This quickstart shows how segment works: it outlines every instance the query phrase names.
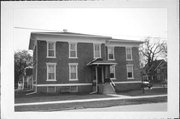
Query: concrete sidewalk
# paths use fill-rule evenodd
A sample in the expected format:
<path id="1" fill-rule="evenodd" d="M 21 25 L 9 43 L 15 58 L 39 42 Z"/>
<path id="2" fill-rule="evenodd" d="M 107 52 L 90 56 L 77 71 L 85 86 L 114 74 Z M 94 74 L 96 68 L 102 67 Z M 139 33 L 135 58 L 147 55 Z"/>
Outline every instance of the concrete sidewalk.
<path id="1" fill-rule="evenodd" d="M 142 96 L 132 96 L 134 97 L 130 96 L 119 95 L 113 94 L 108 94 L 111 96 L 115 96 L 110 98 L 105 98 L 91 99 L 87 99 L 71 100 L 55 101 L 44 102 L 40 102 L 26 103 L 18 103 L 14 105 L 17 106 L 22 106 L 37 105 L 52 104 L 58 104 L 71 103 L 82 102 L 86 102 L 101 101 L 115 100 L 126 99 L 137 99 L 148 98 L 163 97 L 168 95 L 158 95 Z"/>

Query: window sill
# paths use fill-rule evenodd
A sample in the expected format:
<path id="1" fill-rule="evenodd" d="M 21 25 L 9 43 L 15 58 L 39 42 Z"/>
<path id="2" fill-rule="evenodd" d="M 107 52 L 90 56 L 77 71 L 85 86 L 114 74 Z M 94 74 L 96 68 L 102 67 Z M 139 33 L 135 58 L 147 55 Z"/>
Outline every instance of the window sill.
<path id="1" fill-rule="evenodd" d="M 46 58 L 57 58 L 55 57 L 51 57 L 47 56 Z"/>
<path id="2" fill-rule="evenodd" d="M 133 59 L 126 59 L 126 61 L 133 61 Z"/>
<path id="3" fill-rule="evenodd" d="M 129 80 L 134 80 L 134 78 L 126 78 Z"/>
<path id="4" fill-rule="evenodd" d="M 109 78 L 112 80 L 116 80 L 116 78 Z"/>
<path id="5" fill-rule="evenodd" d="M 94 57 L 94 59 L 103 58 L 101 57 Z"/>
<path id="6" fill-rule="evenodd" d="M 58 81 L 56 80 L 45 80 L 48 81 Z"/>
<path id="7" fill-rule="evenodd" d="M 107 59 L 111 61 L 115 61 L 115 59 Z"/>
<path id="8" fill-rule="evenodd" d="M 69 59 L 78 59 L 78 57 L 69 57 Z"/>
<path id="9" fill-rule="evenodd" d="M 69 79 L 69 81 L 78 81 L 78 79 Z"/>

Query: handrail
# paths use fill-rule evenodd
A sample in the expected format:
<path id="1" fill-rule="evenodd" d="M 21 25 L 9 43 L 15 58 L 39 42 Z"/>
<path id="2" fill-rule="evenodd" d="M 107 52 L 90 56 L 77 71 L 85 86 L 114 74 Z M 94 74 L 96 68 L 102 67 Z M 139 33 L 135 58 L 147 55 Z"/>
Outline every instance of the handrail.
<path id="1" fill-rule="evenodd" d="M 111 78 L 110 80 L 110 84 L 111 82 L 114 87 L 115 87 L 115 84 Z"/>

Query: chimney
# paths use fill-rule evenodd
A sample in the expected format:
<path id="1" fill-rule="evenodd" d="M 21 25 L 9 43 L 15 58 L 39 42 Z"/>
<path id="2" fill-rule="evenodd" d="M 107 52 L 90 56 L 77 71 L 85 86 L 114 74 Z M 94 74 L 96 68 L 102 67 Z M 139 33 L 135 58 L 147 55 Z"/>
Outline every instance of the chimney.
<path id="1" fill-rule="evenodd" d="M 63 32 L 67 32 L 67 29 L 63 29 Z"/>

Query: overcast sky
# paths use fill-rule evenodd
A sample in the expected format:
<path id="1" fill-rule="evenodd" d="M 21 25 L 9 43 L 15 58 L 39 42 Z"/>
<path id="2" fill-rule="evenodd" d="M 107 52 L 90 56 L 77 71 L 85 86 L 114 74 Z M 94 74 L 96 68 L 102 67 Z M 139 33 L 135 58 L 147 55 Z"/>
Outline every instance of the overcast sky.
<path id="1" fill-rule="evenodd" d="M 143 40 L 143 38 L 147 36 L 158 37 L 165 39 L 167 38 L 167 13 L 166 9 L 162 8 L 110 8 L 100 8 L 94 9 L 96 8 L 86 9 L 81 8 L 69 9 L 62 8 L 58 9 L 15 9 L 13 16 L 13 27 L 19 27 L 39 29 L 61 31 L 66 28 L 70 32 L 84 33 L 88 34 L 101 35 L 110 36 L 114 38 L 134 40 Z M 14 42 L 14 47 L 15 51 L 22 49 L 28 49 L 29 42 L 30 32 L 35 31 L 44 31 L 42 30 L 20 29 L 14 28 L 14 40 L 19 42 Z"/>

